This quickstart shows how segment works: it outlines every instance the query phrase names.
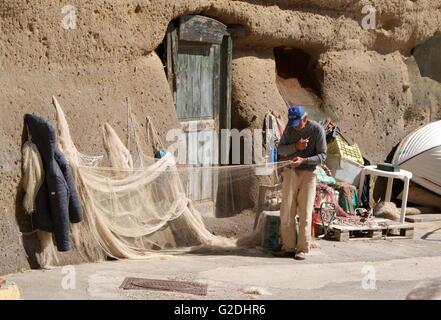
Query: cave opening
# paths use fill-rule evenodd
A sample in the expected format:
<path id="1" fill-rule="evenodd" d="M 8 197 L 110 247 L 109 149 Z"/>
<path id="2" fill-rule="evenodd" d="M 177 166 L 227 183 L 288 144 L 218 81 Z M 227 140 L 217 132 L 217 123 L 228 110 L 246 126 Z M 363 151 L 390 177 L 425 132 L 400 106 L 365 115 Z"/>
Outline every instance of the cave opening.
<path id="1" fill-rule="evenodd" d="M 439 107 L 441 104 L 441 66 L 440 62 L 441 52 L 441 36 L 434 36 L 421 43 L 412 50 L 412 54 L 405 62 L 407 66 L 410 81 L 409 86 L 412 93 L 413 107 L 407 109 L 404 115 L 405 120 L 423 125 L 427 118 L 431 122 L 441 119 L 441 111 Z"/>
<path id="2" fill-rule="evenodd" d="M 285 47 L 275 47 L 274 54 L 276 66 L 276 82 L 280 93 L 287 105 L 302 105 L 313 120 L 323 120 L 326 116 L 322 107 L 323 102 L 320 93 L 320 84 L 315 73 L 313 60 L 309 54 L 297 48 Z"/>
<path id="3" fill-rule="evenodd" d="M 441 55 L 441 36 L 435 36 L 430 38 L 416 47 L 412 50 L 412 54 L 417 62 L 421 75 L 421 76 L 431 78 L 431 79 L 441 83 L 441 65 L 440 61 Z"/>

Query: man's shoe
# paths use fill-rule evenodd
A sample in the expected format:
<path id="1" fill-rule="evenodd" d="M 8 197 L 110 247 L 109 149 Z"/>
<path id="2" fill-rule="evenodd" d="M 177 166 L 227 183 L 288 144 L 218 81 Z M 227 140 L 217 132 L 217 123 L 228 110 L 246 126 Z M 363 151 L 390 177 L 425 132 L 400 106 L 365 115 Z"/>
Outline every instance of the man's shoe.
<path id="1" fill-rule="evenodd" d="M 297 252 L 294 257 L 295 260 L 305 260 L 305 253 L 301 251 L 299 252 Z"/>
<path id="2" fill-rule="evenodd" d="M 295 252 L 293 251 L 287 251 L 283 249 L 277 252 L 273 252 L 272 254 L 277 257 L 293 257 L 295 256 Z"/>

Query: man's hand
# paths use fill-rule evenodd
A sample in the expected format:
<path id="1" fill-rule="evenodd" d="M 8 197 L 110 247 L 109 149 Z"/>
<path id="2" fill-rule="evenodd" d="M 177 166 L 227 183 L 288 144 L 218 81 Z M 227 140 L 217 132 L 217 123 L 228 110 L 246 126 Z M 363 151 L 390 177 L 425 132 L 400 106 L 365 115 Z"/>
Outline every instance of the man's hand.
<path id="1" fill-rule="evenodd" d="M 291 166 L 295 168 L 307 162 L 307 159 L 306 158 L 296 157 L 294 158 L 290 161 Z"/>
<path id="2" fill-rule="evenodd" d="M 305 139 L 301 138 L 295 145 L 296 150 L 301 151 L 306 149 L 308 145 L 309 141 L 309 137 Z"/>

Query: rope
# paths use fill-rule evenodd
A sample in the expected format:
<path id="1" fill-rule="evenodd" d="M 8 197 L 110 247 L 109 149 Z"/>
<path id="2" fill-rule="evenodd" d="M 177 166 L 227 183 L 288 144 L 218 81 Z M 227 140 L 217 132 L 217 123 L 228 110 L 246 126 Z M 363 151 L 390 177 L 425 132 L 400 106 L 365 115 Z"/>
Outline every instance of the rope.
<path id="1" fill-rule="evenodd" d="M 19 231 L 20 234 L 24 236 L 28 236 L 34 234 L 38 231 L 38 229 L 34 229 L 33 225 L 32 214 L 29 214 L 30 218 L 30 220 L 32 231 L 28 232 L 21 232 Z"/>
<path id="2" fill-rule="evenodd" d="M 130 98 L 126 97 L 127 115 L 127 137 L 127 146 L 130 150 L 131 140 L 131 133 L 132 135 L 131 128 L 131 111 L 129 103 L 129 99 Z"/>
<path id="3" fill-rule="evenodd" d="M 133 134 L 135 138 L 135 143 L 136 147 L 135 147 L 138 159 L 137 159 L 142 168 L 142 159 L 144 156 L 144 154 L 141 147 L 141 143 L 139 137 L 139 136 L 136 132 L 135 124 L 136 125 L 138 124 L 137 123 L 131 110 L 128 97 L 126 97 L 127 107 L 127 120 L 128 142 L 127 147 L 130 151 L 132 148 L 131 149 L 132 139 Z"/>
<path id="4" fill-rule="evenodd" d="M 160 149 L 165 150 L 165 148 L 164 144 L 151 119 L 148 115 L 146 118 L 146 127 L 147 137 L 147 141 L 153 142 L 153 147 L 158 150 L 158 145 Z M 152 136 L 150 136 L 150 131 L 152 132 Z"/>
<path id="5" fill-rule="evenodd" d="M 39 230 L 37 229 L 32 230 L 34 231 L 28 232 L 19 232 L 20 234 L 24 236 L 28 236 L 34 234 Z"/>

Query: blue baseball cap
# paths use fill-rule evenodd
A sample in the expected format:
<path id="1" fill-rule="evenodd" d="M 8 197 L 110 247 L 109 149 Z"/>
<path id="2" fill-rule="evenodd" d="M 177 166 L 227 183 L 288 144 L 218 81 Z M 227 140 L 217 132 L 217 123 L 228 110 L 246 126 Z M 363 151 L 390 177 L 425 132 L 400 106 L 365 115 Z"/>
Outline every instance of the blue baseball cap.
<path id="1" fill-rule="evenodd" d="M 288 126 L 293 127 L 295 127 L 299 125 L 301 121 L 305 114 L 305 111 L 303 107 L 298 105 L 297 105 L 289 108 L 288 113 Z"/>

